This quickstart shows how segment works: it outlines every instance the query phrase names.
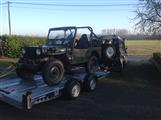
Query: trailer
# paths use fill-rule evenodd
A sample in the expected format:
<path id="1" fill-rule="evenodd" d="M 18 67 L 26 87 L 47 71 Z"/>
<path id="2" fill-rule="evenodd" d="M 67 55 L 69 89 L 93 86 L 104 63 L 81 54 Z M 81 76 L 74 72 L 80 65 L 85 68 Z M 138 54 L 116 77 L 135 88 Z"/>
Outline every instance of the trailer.
<path id="1" fill-rule="evenodd" d="M 34 76 L 34 80 L 28 81 L 23 80 L 19 78 L 15 75 L 16 76 L 8 76 L 2 79 L 0 79 L 0 101 L 2 101 L 18 108 L 27 110 L 31 109 L 34 105 L 45 102 L 50 100 L 55 99 L 63 95 L 67 95 L 70 98 L 74 99 L 78 97 L 80 92 L 79 90 L 81 90 L 85 89 L 89 91 L 93 91 L 96 87 L 96 82 L 101 79 L 107 77 L 110 72 L 106 71 L 101 71 L 101 70 L 92 75 L 87 74 L 85 70 L 83 69 L 76 69 L 78 70 L 74 70 L 74 72 L 70 73 L 65 73 L 63 79 L 60 83 L 57 84 L 52 86 L 47 86 L 49 85 L 45 84 L 41 76 L 42 75 L 38 75 Z"/>

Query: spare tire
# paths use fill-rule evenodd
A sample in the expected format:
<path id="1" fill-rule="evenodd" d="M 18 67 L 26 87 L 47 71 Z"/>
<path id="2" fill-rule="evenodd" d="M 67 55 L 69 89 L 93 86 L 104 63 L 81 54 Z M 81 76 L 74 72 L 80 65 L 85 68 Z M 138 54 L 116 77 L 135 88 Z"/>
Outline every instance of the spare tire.
<path id="1" fill-rule="evenodd" d="M 103 57 L 108 59 L 112 59 L 116 54 L 116 50 L 114 46 L 110 44 L 105 44 L 105 46 L 104 44 L 102 48 L 103 52 L 102 50 L 103 54 Z"/>
<path id="2" fill-rule="evenodd" d="M 58 83 L 63 79 L 64 73 L 64 68 L 63 64 L 60 60 L 54 59 L 54 60 L 47 62 L 44 66 L 42 75 L 43 75 L 44 82 L 49 85 L 50 85 L 50 86 Z"/>

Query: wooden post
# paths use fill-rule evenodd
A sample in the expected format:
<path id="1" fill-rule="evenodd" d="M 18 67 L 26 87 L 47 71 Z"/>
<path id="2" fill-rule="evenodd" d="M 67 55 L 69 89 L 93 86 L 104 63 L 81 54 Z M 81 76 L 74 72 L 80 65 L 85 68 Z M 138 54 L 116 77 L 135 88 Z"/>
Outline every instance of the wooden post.
<path id="1" fill-rule="evenodd" d="M 11 24 L 10 11 L 10 2 L 8 0 L 8 17 L 9 29 L 9 35 L 11 35 Z"/>

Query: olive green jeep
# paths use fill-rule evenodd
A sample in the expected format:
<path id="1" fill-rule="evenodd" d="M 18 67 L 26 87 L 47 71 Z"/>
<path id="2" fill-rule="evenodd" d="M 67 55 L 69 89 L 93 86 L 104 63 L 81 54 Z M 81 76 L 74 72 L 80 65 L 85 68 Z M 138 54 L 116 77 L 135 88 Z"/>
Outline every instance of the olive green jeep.
<path id="1" fill-rule="evenodd" d="M 44 82 L 49 85 L 53 85 L 59 82 L 63 79 L 64 73 L 65 72 L 73 71 L 71 70 L 76 67 L 81 66 L 85 67 L 87 72 L 90 73 L 95 73 L 99 68 L 99 61 L 101 60 L 102 56 L 102 49 L 101 51 L 102 40 L 98 37 L 94 33 L 92 28 L 87 26 L 88 27 L 63 27 L 53 28 L 49 29 L 48 35 L 47 37 L 46 44 L 42 46 L 33 46 L 31 47 L 25 46 L 21 48 L 22 53 L 22 57 L 19 59 L 18 64 L 16 71 L 18 76 L 25 80 L 32 80 L 34 75 L 41 72 Z"/>

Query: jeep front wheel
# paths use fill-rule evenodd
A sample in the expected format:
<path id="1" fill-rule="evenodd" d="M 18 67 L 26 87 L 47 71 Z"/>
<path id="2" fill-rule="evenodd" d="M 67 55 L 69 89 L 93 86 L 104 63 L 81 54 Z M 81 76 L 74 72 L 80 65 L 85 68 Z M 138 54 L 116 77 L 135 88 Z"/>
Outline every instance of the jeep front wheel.
<path id="1" fill-rule="evenodd" d="M 49 85 L 53 85 L 58 83 L 63 79 L 64 73 L 64 68 L 63 63 L 59 60 L 55 59 L 52 61 L 47 62 L 44 66 L 42 75 L 43 75 L 44 82 Z"/>
<path id="2" fill-rule="evenodd" d="M 99 69 L 99 65 L 98 58 L 95 56 L 91 56 L 88 61 L 87 64 L 86 69 L 89 74 L 93 74 Z"/>

